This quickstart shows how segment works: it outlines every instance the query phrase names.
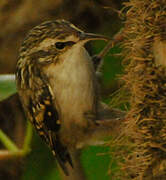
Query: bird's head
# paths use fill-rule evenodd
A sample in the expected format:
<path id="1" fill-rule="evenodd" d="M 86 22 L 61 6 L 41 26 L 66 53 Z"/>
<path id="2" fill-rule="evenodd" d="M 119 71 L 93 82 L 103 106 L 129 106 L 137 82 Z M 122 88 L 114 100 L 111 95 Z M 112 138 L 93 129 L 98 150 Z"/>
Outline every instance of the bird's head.
<path id="1" fill-rule="evenodd" d="M 71 162 L 69 154 L 66 147 L 62 144 L 67 144 L 66 142 L 75 146 L 78 138 L 73 138 L 75 134 L 69 132 L 69 140 L 66 141 L 66 133 L 69 129 L 65 127 L 72 127 L 76 119 L 78 122 L 75 127 L 79 127 L 78 131 L 84 132 L 84 127 L 86 123 L 84 116 L 84 112 L 89 112 L 95 113 L 96 109 L 96 89 L 95 72 L 90 58 L 87 52 L 83 47 L 85 43 L 91 40 L 108 40 L 108 38 L 104 36 L 84 32 L 65 20 L 57 20 L 55 21 L 51 21 L 45 22 L 35 27 L 29 32 L 22 45 L 20 51 L 20 56 L 17 64 L 16 77 L 16 81 L 19 95 L 28 118 L 31 120 L 41 136 L 45 138 L 45 139 L 51 148 L 52 146 L 54 154 L 56 151 L 57 158 L 60 164 L 66 173 L 67 175 L 67 171 L 64 164 L 67 162 Z M 70 109 L 72 101 L 78 102 L 74 104 L 72 109 Z M 76 118 L 73 122 L 73 117 Z M 63 143 L 59 142 L 62 140 Z M 55 136 L 59 133 L 57 137 Z"/>
<path id="2" fill-rule="evenodd" d="M 86 33 L 81 30 L 69 22 L 64 20 L 58 20 L 54 21 L 47 21 L 33 28 L 28 34 L 24 41 L 20 50 L 20 56 L 24 56 L 26 53 L 26 56 L 31 56 L 35 57 L 38 56 L 38 63 L 45 64 L 49 63 L 54 59 L 60 55 L 63 54 L 73 47 L 80 46 L 82 46 L 87 42 L 91 40 L 108 40 L 108 37 L 102 36 L 104 35 L 99 35 L 90 33 Z M 49 56 L 53 58 L 46 58 L 44 57 L 49 57 Z"/>
<path id="3" fill-rule="evenodd" d="M 109 38 L 105 36 L 90 33 L 86 33 L 81 30 L 69 22 L 64 20 L 56 20 L 54 21 L 47 21 L 33 28 L 27 35 L 20 49 L 20 56 L 17 65 L 17 74 L 18 78 L 24 74 L 28 76 L 31 72 L 35 73 L 39 73 L 38 69 L 39 69 L 44 66 L 45 67 L 51 64 L 55 64 L 58 62 L 60 63 L 66 59 L 67 56 L 68 60 L 71 53 L 69 52 L 76 53 L 78 57 L 78 51 L 74 51 L 79 49 L 77 48 L 83 47 L 86 42 L 93 40 L 109 40 Z M 28 77 L 23 78 L 27 80 Z M 28 71 L 32 71 L 30 72 L 28 74 Z"/>

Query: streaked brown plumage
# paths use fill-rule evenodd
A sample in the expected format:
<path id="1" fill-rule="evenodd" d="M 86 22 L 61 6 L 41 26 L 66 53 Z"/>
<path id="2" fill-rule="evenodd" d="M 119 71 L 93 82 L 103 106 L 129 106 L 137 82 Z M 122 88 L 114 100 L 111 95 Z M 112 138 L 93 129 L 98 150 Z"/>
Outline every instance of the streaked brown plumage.
<path id="1" fill-rule="evenodd" d="M 30 31 L 23 43 L 20 50 L 20 56 L 17 64 L 16 77 L 16 81 L 19 95 L 26 114 L 36 129 L 39 134 L 46 142 L 50 146 L 60 165 L 66 174 L 69 174 L 66 165 L 67 161 L 72 167 L 72 161 L 70 155 L 70 149 L 75 148 L 84 136 L 84 134 L 89 125 L 95 123 L 97 113 L 98 99 L 95 72 L 91 59 L 84 47 L 83 47 L 86 42 L 90 40 L 101 39 L 107 39 L 103 36 L 86 33 L 77 28 L 72 24 L 64 20 L 58 20 L 56 21 L 50 21 L 42 23 L 41 25 L 37 26 Z"/>

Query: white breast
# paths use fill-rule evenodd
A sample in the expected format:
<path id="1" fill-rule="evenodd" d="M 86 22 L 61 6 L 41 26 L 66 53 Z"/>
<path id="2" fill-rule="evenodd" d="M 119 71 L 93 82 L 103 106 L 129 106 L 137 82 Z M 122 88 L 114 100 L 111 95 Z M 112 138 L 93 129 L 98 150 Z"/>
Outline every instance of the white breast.
<path id="1" fill-rule="evenodd" d="M 82 125 L 86 125 L 86 120 L 83 113 L 89 112 L 93 112 L 95 108 L 95 83 L 96 85 L 95 78 L 95 74 L 92 62 L 90 57 L 88 53 L 84 47 L 79 46 L 75 46 L 68 51 L 61 57 L 63 61 L 62 63 L 57 63 L 54 68 L 52 66 L 49 71 L 50 75 L 54 77 L 51 80 L 51 85 L 56 98 L 56 102 L 60 108 L 61 119 L 62 123 L 65 121 L 65 126 L 70 126 L 71 122 Z"/>

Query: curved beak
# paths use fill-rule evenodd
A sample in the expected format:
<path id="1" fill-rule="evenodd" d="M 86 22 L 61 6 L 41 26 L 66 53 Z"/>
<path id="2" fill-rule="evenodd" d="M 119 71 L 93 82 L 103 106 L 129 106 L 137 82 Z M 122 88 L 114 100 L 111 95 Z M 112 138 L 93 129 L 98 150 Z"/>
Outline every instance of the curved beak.
<path id="1" fill-rule="evenodd" d="M 90 33 L 86 33 L 82 32 L 79 37 L 79 41 L 82 41 L 87 42 L 93 40 L 103 40 L 108 41 L 111 39 L 109 37 L 102 35 Z"/>

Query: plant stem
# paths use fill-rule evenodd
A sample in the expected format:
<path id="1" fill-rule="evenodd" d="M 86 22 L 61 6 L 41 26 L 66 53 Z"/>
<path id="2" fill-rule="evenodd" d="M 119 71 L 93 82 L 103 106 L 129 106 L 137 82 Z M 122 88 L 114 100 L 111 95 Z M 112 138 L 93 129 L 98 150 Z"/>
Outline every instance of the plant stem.
<path id="1" fill-rule="evenodd" d="M 24 156 L 28 154 L 30 150 L 30 144 L 32 137 L 33 131 L 32 126 L 28 120 L 27 123 L 26 133 L 24 141 L 23 149 L 18 149 L 17 147 L 10 139 L 1 129 L 0 132 L 0 140 L 7 149 L 8 150 L 0 150 L 0 160 L 12 158 L 19 156 Z"/>
<path id="2" fill-rule="evenodd" d="M 15 80 L 15 75 L 13 74 L 1 74 L 0 77 L 0 82 L 12 81 L 13 83 Z"/>
<path id="3" fill-rule="evenodd" d="M 16 143 L 13 143 L 11 139 L 0 129 L 0 140 L 7 149 L 13 152 L 15 151 L 19 151 L 19 150 L 15 144 Z"/>
<path id="4" fill-rule="evenodd" d="M 30 144 L 32 139 L 33 131 L 31 123 L 28 121 L 27 122 L 27 126 L 26 133 L 24 141 L 23 150 L 25 153 L 26 154 L 29 152 L 30 148 Z"/>

